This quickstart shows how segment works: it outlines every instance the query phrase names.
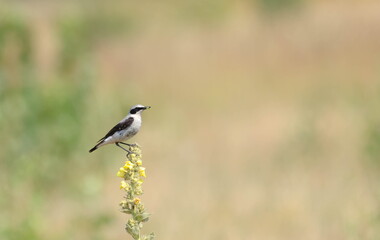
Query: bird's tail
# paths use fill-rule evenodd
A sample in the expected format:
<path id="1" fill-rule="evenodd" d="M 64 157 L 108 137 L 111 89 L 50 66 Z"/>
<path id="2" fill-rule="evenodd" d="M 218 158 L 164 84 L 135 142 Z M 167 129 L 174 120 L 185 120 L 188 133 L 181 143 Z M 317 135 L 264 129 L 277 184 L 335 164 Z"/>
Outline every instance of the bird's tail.
<path id="1" fill-rule="evenodd" d="M 89 150 L 90 153 L 94 151 L 101 146 L 101 144 L 105 141 L 101 139 L 93 148 Z"/>
<path id="2" fill-rule="evenodd" d="M 94 151 L 100 147 L 104 145 L 105 139 L 106 138 L 101 138 L 103 139 L 100 139 L 96 145 L 91 149 L 89 151 L 90 153 Z"/>
<path id="3" fill-rule="evenodd" d="M 90 153 L 94 151 L 98 148 L 98 145 L 95 146 L 91 149 L 89 151 Z"/>

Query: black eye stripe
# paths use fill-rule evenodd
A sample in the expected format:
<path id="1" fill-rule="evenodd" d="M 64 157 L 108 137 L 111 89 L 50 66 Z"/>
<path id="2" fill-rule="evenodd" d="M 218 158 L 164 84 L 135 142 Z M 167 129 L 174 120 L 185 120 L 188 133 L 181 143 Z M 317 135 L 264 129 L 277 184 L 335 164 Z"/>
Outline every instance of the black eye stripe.
<path id="1" fill-rule="evenodd" d="M 132 109 L 131 108 L 130 114 L 135 114 L 139 111 L 145 109 L 145 107 L 137 107 Z"/>

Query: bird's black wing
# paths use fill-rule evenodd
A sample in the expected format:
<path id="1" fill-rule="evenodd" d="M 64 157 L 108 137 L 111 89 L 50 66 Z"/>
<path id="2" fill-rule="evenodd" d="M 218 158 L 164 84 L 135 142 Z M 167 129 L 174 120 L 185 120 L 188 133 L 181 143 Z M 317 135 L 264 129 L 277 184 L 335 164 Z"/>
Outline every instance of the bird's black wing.
<path id="1" fill-rule="evenodd" d="M 105 136 L 98 141 L 98 143 L 104 140 L 110 136 L 112 136 L 115 132 L 120 131 L 129 127 L 133 123 L 134 119 L 133 117 L 130 117 L 124 121 L 119 122 L 119 123 L 112 128 Z"/>

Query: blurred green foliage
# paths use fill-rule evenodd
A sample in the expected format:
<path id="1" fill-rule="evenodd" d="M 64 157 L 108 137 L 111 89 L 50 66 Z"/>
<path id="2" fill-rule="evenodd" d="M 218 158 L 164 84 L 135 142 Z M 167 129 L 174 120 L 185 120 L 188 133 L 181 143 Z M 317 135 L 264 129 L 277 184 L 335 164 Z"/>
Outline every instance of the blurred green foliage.
<path id="1" fill-rule="evenodd" d="M 221 22 L 226 16 L 230 6 L 231 8 L 231 2 L 227 0 L 210 0 L 206 1 L 198 0 L 192 0 L 188 1 L 184 1 L 177 10 L 177 17 L 179 21 L 186 22 L 204 24 L 208 25 L 209 24 L 216 24 Z"/>
<path id="2" fill-rule="evenodd" d="M 370 165 L 380 171 L 380 112 L 377 108 L 380 103 L 380 94 L 378 94 L 378 98 L 372 99 L 371 103 L 364 109 L 363 109 L 367 123 L 364 131 L 365 141 L 363 146 L 364 148 L 363 150 L 366 154 L 370 162 Z"/>
<path id="3" fill-rule="evenodd" d="M 303 0 L 258 0 L 259 6 L 260 6 L 262 11 L 265 13 L 272 15 L 287 11 L 292 9 L 297 8 L 301 5 Z"/>
<path id="4" fill-rule="evenodd" d="M 60 60 L 59 67 L 62 74 L 65 74 L 74 71 L 76 66 L 80 65 L 80 61 L 90 61 L 89 55 L 94 45 L 100 40 L 106 38 L 111 38 L 121 34 L 130 34 L 135 28 L 134 19 L 128 14 L 124 12 L 122 15 L 110 13 L 103 8 L 103 11 L 97 12 L 90 11 L 80 15 L 71 15 L 61 18 L 56 25 L 58 29 L 57 34 L 61 42 Z M 96 7 L 94 8 L 101 10 L 102 5 Z"/>
<path id="5" fill-rule="evenodd" d="M 25 23 L 21 18 L 14 15 L 7 14 L 5 13 L 1 13 L 2 15 L 0 23 L 0 56 L 2 56 L 0 64 L 4 64 L 6 60 L 4 56 L 6 51 L 7 41 L 16 41 L 20 48 L 20 53 L 19 59 L 21 63 L 25 63 L 30 61 L 31 42 L 30 41 L 30 33 Z"/>
<path id="6" fill-rule="evenodd" d="M 25 19 L 12 16 L 3 16 L 0 26 L 0 126 L 2 151 L 0 152 L 2 173 L 1 179 L 4 184 L 2 188 L 1 207 L 4 211 L 0 219 L 0 233 L 1 239 L 42 239 L 36 232 L 34 218 L 41 209 L 46 200 L 45 196 L 57 185 L 66 179 L 65 177 L 73 170 L 65 167 L 70 161 L 74 161 L 72 155 L 81 139 L 86 101 L 88 91 L 91 87 L 83 61 L 82 50 L 76 55 L 77 61 L 70 60 L 71 66 L 77 68 L 75 72 L 68 68 L 57 70 L 55 77 L 60 79 L 59 83 L 54 85 L 45 84 L 40 80 L 31 55 L 31 35 L 29 31 L 29 26 Z M 26 206 L 25 215 L 17 225 L 11 216 L 17 212 L 17 196 L 25 189 L 34 193 L 28 197 L 28 206 Z M 64 62 L 67 57 L 67 50 L 58 57 Z M 65 48 L 69 43 L 67 38 L 63 38 L 61 43 Z M 74 44 L 74 50 L 80 49 L 80 44 Z M 73 78 L 82 79 L 74 82 Z M 83 41 L 82 45 L 87 45 Z"/>
<path id="7" fill-rule="evenodd" d="M 117 14 L 100 2 L 93 2 L 94 11 L 69 12 L 53 18 L 54 33 L 58 40 L 58 53 L 55 57 L 52 74 L 49 75 L 50 80 L 43 79 L 38 71 L 39 67 L 35 61 L 36 56 L 32 49 L 34 37 L 31 30 L 35 27 L 23 16 L 10 9 L 3 9 L 0 19 L 0 127 L 2 151 L 0 153 L 2 173 L 0 177 L 2 184 L 1 189 L 0 208 L 2 212 L 0 219 L 0 239 L 42 239 L 40 223 L 44 222 L 40 217 L 45 205 L 49 204 L 49 197 L 57 186 L 65 185 L 59 190 L 83 201 L 97 183 L 87 175 L 83 187 L 77 182 L 81 180 L 69 176 L 74 175 L 79 177 L 86 167 L 82 160 L 74 156 L 79 148 L 83 151 L 81 144 L 85 123 L 88 100 L 94 83 L 93 48 L 100 39 L 113 37 L 118 34 L 128 34 L 134 29 L 133 18 L 125 12 Z M 78 215 L 77 220 L 86 223 L 84 228 L 97 229 L 111 221 L 108 214 L 97 213 L 96 216 L 84 216 Z M 99 233 L 88 234 L 91 239 L 99 239 Z M 22 209 L 17 204 L 24 204 L 28 203 Z M 80 4 L 79 9 L 88 7 Z M 24 199 L 18 199 L 21 193 Z"/>

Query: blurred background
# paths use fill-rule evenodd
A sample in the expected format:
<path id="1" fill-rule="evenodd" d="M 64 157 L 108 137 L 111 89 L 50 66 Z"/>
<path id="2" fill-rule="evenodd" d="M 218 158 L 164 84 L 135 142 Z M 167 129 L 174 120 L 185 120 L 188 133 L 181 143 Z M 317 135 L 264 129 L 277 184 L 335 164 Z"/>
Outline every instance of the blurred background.
<path id="1" fill-rule="evenodd" d="M 380 240 L 380 2 L 373 0 L 251 0 L 113 1 L 0 1 L 0 240 L 131 239 L 124 230 L 127 217 L 119 211 L 118 203 L 123 196 L 116 173 L 125 160 L 124 152 L 113 146 L 107 146 L 89 155 L 88 150 L 137 103 L 151 105 L 152 109 L 143 113 L 144 127 L 133 140 L 142 145 L 147 176 L 142 199 L 148 211 L 154 215 L 144 227 L 145 232 L 155 232 L 158 239 L 196 239 L 333 240 Z"/>

